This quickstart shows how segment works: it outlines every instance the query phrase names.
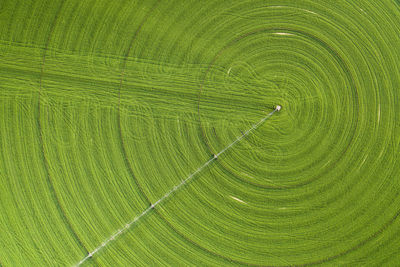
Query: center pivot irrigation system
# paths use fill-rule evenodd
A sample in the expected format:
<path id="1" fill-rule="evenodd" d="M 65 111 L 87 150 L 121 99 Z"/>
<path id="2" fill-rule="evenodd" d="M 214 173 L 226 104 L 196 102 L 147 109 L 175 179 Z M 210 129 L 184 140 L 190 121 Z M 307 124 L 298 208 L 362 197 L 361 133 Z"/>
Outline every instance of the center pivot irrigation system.
<path id="1" fill-rule="evenodd" d="M 125 226 L 121 228 L 100 245 L 91 252 L 77 264 L 74 266 L 79 266 L 109 244 L 110 242 L 114 240 L 129 229 L 130 227 L 158 205 L 165 200 L 173 193 L 177 191 L 205 168 L 215 160 L 221 155 L 231 148 L 245 137 L 258 128 L 269 118 L 276 112 L 281 110 L 283 106 L 276 105 L 274 110 L 264 117 L 257 123 L 252 125 L 252 127 L 246 131 L 218 153 L 213 155 L 214 156 L 186 178 L 181 181 L 181 183 L 175 186 L 162 197 L 137 216 L 131 221 L 125 224 Z"/>

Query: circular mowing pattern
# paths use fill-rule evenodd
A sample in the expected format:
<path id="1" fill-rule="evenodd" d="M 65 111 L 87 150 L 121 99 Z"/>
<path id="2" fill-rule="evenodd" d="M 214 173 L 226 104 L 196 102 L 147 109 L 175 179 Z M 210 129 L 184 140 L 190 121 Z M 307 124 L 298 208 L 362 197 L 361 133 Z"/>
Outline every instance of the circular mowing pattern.
<path id="1" fill-rule="evenodd" d="M 332 265 L 394 265 L 399 262 L 400 167 L 398 152 L 400 144 L 399 99 L 400 19 L 400 5 L 394 1 L 347 3 L 273 0 L 265 1 L 143 1 L 136 3 L 111 3 L 104 1 L 38 1 L 20 6 L 11 0 L 0 7 L 0 51 L 5 55 L 0 63 L 1 143 L 0 178 L 4 186 L 0 194 L 1 198 L 0 237 L 5 243 L 0 249 L 0 265 L 73 265 L 92 253 L 85 264 L 112 266 L 143 265 L 234 265 L 279 266 L 327 264 Z M 282 109 L 194 177 L 192 181 L 134 223 L 131 228 L 112 242 L 104 242 L 232 142 L 278 106 Z"/>
<path id="2" fill-rule="evenodd" d="M 351 139 L 352 132 L 346 134 L 351 137 L 343 140 L 343 131 L 347 129 L 355 129 L 357 125 L 346 125 L 357 123 L 356 119 L 343 117 L 344 111 L 358 105 L 358 93 L 346 92 L 346 88 L 352 89 L 352 81 L 343 81 L 342 77 L 346 77 L 347 69 L 339 72 L 335 69 L 337 65 L 344 65 L 342 61 L 333 59 L 334 63 L 328 63 L 331 57 L 335 56 L 334 52 L 320 47 L 318 41 L 309 36 L 302 36 L 301 32 L 290 32 L 283 30 L 279 30 L 279 35 L 285 33 L 293 40 L 286 41 L 270 35 L 276 35 L 275 29 L 271 32 L 267 30 L 246 35 L 246 39 L 254 37 L 256 44 L 268 44 L 268 49 L 259 50 L 264 54 L 248 55 L 239 51 L 253 51 L 249 48 L 240 46 L 242 40 L 235 40 L 236 51 L 244 57 L 260 65 L 268 73 L 262 74 L 257 70 L 253 70 L 257 75 L 275 78 L 278 84 L 284 74 L 287 80 L 284 89 L 277 86 L 267 89 L 271 81 L 263 84 L 260 77 L 257 84 L 240 84 L 240 89 L 236 89 L 237 85 L 233 82 L 234 78 L 226 80 L 225 89 L 234 91 L 223 92 L 233 98 L 242 91 L 246 92 L 247 101 L 241 96 L 242 106 L 247 104 L 254 105 L 253 109 L 276 99 L 287 102 L 288 108 L 285 113 L 291 126 L 275 125 L 274 132 L 278 127 L 287 131 L 282 133 L 285 137 L 277 141 L 284 143 L 279 147 L 285 150 L 287 155 L 279 155 L 278 158 L 285 156 L 285 162 L 270 166 L 262 166 L 268 170 L 260 177 L 270 177 L 274 180 L 279 179 L 279 183 L 284 187 L 296 186 L 300 183 L 304 184 L 309 182 L 311 172 L 316 176 L 325 170 L 321 167 L 331 168 L 342 157 Z M 258 131 L 259 137 L 255 135 L 256 140 L 246 149 L 247 153 L 253 154 L 259 151 L 259 155 L 242 155 L 246 158 L 253 157 L 257 160 L 249 166 L 251 170 L 240 170 L 244 172 L 263 172 L 256 169 L 260 158 L 262 164 L 275 153 L 265 154 L 265 147 L 274 146 L 277 142 L 273 139 L 263 147 L 252 149 L 265 142 L 263 136 L 271 136 L 275 133 Z M 342 139 L 338 144 L 344 151 L 339 151 L 335 157 L 328 157 L 332 164 L 327 164 L 325 147 L 337 142 Z M 253 119 L 254 115 L 245 112 L 251 111 L 251 106 L 231 113 L 232 121 L 236 117 L 242 121 Z M 234 63 L 228 68 L 229 75 L 245 75 L 251 70 L 235 68 Z M 296 47 L 303 54 L 310 50 L 310 55 L 292 55 L 293 51 L 287 52 L 281 46 L 288 48 Z M 218 94 L 218 88 L 215 93 L 208 91 L 201 95 L 205 97 L 205 101 L 215 98 L 214 94 Z M 223 104 L 232 105 L 231 110 L 236 111 L 235 106 L 239 101 L 231 99 Z M 307 43 L 307 38 L 317 42 L 315 50 Z M 241 168 L 241 162 L 248 165 L 247 161 L 232 162 L 237 168 Z M 225 52 L 242 62 L 241 58 L 235 53 Z M 299 170 L 304 177 L 308 177 L 306 181 L 299 181 Z M 250 40 L 243 40 L 244 45 L 255 46 Z M 318 111 L 318 116 L 310 112 L 304 112 L 308 109 Z M 349 122 L 341 127 L 335 127 L 335 125 L 344 122 Z M 297 152 L 295 143 L 303 143 Z M 240 124 L 232 129 L 238 134 Z M 337 128 L 336 134 L 331 132 L 328 137 L 329 130 Z M 345 96 L 349 99 L 340 100 L 339 95 Z M 310 67 L 314 61 L 319 63 L 317 66 Z M 224 145 L 220 143 L 218 147 L 211 150 L 217 150 Z M 321 88 L 320 91 L 314 92 L 315 88 Z M 284 62 L 274 62 L 282 58 Z M 326 73 L 331 73 L 331 77 L 327 77 Z M 218 133 L 209 133 L 212 137 Z M 290 166 L 294 166 L 295 170 L 290 170 Z M 301 64 L 308 67 L 300 68 Z M 329 106 L 330 114 L 326 111 Z M 252 181 L 259 184 L 263 182 Z M 222 52 L 219 58 L 223 58 Z M 337 81 L 332 77 L 338 77 Z M 312 161 L 306 161 L 308 157 Z M 319 76 L 323 79 L 318 81 Z M 317 62 L 318 59 L 324 63 Z M 345 141 L 344 145 L 339 144 Z M 322 52 L 317 50 L 322 48 Z M 233 61 L 230 57 L 228 61 Z M 267 64 L 271 62 L 271 67 Z M 269 96 L 269 100 L 265 99 Z"/>
<path id="3" fill-rule="evenodd" d="M 225 169 L 225 174 L 219 174 L 229 180 L 235 178 L 246 184 L 264 188 L 257 195 L 262 195 L 275 204 L 261 216 L 265 222 L 273 220 L 275 235 L 285 244 L 280 248 L 265 229 L 252 225 L 259 235 L 264 231 L 264 239 L 253 238 L 255 244 L 273 243 L 269 249 L 251 248 L 248 235 L 244 237 L 247 254 L 245 258 L 232 245 L 237 245 L 237 231 L 228 232 L 220 230 L 232 226 L 224 220 L 217 220 L 225 212 L 231 222 L 232 216 L 243 224 L 243 217 L 250 217 L 251 222 L 259 221 L 260 217 L 252 218 L 248 210 L 234 215 L 237 211 L 235 206 L 232 212 L 226 211 L 226 206 L 219 207 L 226 199 L 214 200 L 211 210 L 217 210 L 214 223 L 219 222 L 220 231 L 212 232 L 208 227 L 205 233 L 198 227 L 199 221 L 205 221 L 202 216 L 193 221 L 196 211 L 182 220 L 172 218 L 179 228 L 203 247 L 211 247 L 220 255 L 229 255 L 233 262 L 246 262 L 252 264 L 266 264 L 265 259 L 275 264 L 285 264 L 298 261 L 311 251 L 320 250 L 328 256 L 321 256 L 314 263 L 334 260 L 355 250 L 364 243 L 356 239 L 348 239 L 349 235 L 361 236 L 369 233 L 364 224 L 349 232 L 354 225 L 354 214 L 363 207 L 352 203 L 371 183 L 357 179 L 369 171 L 365 168 L 360 172 L 364 159 L 356 156 L 364 153 L 360 146 L 364 141 L 359 136 L 367 127 L 366 123 L 371 115 L 365 109 L 371 100 L 367 98 L 365 90 L 370 88 L 369 80 L 360 81 L 355 78 L 361 75 L 356 63 L 365 62 L 364 55 L 353 43 L 355 37 L 343 31 L 341 23 L 348 24 L 353 22 L 332 11 L 325 20 L 311 29 L 309 21 L 288 25 L 287 21 L 276 27 L 262 28 L 258 24 L 228 37 L 217 51 L 218 45 L 206 46 L 211 52 L 201 50 L 201 55 L 209 55 L 204 76 L 200 75 L 201 81 L 198 108 L 203 140 L 209 148 L 209 154 L 217 153 L 238 136 L 260 117 L 261 112 L 272 108 L 274 102 L 283 102 L 289 107 L 285 117 L 263 131 L 258 131 L 242 149 L 237 148 L 228 155 L 226 160 L 219 162 Z M 265 9 L 264 17 L 279 17 L 287 19 L 287 12 L 302 13 L 308 19 L 312 16 L 325 19 L 313 11 L 287 6 L 271 6 L 272 11 Z M 197 31 L 219 37 L 208 39 L 216 43 L 232 32 L 236 22 L 227 25 L 221 17 L 221 21 L 212 21 L 213 27 Z M 298 258 L 284 254 L 273 261 L 264 251 L 276 251 L 275 255 L 280 255 L 288 242 L 298 248 Z M 203 184 L 195 187 L 198 191 L 203 186 L 205 200 L 212 199 L 215 181 L 209 187 Z M 217 195 L 230 196 L 225 184 L 217 189 Z M 170 214 L 179 214 L 178 210 L 191 210 L 191 205 L 184 205 Z M 361 223 L 377 211 L 371 211 L 358 219 Z M 303 232 L 312 233 L 313 237 L 301 238 Z M 218 242 L 235 236 L 231 243 Z M 166 149 L 172 152 L 169 158 L 174 158 L 174 149 Z M 335 19 L 340 20 L 338 25 L 331 25 Z M 246 27 L 249 22 L 239 19 Z M 265 191 L 265 189 L 281 189 L 277 191 Z M 263 203 L 262 197 L 254 202 Z M 382 230 L 383 223 L 375 227 Z M 317 31 L 326 28 L 322 35 Z M 207 207 L 212 204 L 206 202 L 202 203 Z M 349 177 L 343 184 L 343 176 Z M 359 115 L 366 113 L 361 121 Z M 348 223 L 350 227 L 339 228 Z M 246 12 L 243 6 L 237 9 Z M 339 190 L 328 190 L 334 186 Z M 202 224 L 208 226 L 212 220 Z M 195 228 L 200 234 L 193 233 Z M 283 261 L 291 257 L 292 261 Z M 282 193 L 284 189 L 292 190 Z"/>

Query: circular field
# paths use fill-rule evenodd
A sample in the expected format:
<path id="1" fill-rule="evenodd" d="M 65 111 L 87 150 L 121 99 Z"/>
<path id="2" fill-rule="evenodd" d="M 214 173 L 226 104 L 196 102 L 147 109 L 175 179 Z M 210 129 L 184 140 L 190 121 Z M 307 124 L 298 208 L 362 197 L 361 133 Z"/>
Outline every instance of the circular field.
<path id="1" fill-rule="evenodd" d="M 400 259 L 400 121 L 400 2 L 395 0 L 325 1 L 292 0 L 250 1 L 111 1 L 93 0 L 49 1 L 19 1 L 5 0 L 0 6 L 0 266 L 309 266 L 398 266 Z"/>

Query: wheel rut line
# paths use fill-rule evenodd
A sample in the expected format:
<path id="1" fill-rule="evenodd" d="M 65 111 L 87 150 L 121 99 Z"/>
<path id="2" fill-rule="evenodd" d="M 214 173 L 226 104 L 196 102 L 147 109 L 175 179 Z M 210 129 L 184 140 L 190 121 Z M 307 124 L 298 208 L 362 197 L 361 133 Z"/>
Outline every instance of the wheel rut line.
<path id="1" fill-rule="evenodd" d="M 121 146 L 121 150 L 123 154 L 124 159 L 124 163 L 126 164 L 128 171 L 132 176 L 135 183 L 138 186 L 139 190 L 146 200 L 149 206 L 151 205 L 151 201 L 145 193 L 142 187 L 137 180 L 130 163 L 126 151 L 125 144 L 123 136 L 122 131 L 120 116 L 121 91 L 123 82 L 123 78 L 125 74 L 125 70 L 126 62 L 128 57 L 135 38 L 139 31 L 142 26 L 143 22 L 137 32 L 136 32 L 126 55 L 123 68 L 121 75 L 120 86 L 118 93 L 118 119 L 117 117 L 118 123 L 118 127 Z M 188 241 L 202 250 L 213 255 L 226 260 L 227 258 L 225 256 L 215 253 L 213 253 L 204 247 L 189 238 L 175 228 L 171 229 L 184 239 Z M 161 219 L 167 223 L 167 225 L 171 225 L 164 216 L 162 216 L 156 209 L 155 212 Z M 249 264 L 241 262 L 237 262 L 241 264 L 249 265 Z M 235 261 L 229 258 L 229 262 L 233 262 Z M 89 255 L 85 257 L 92 257 L 89 253 Z M 161 1 L 159 0 L 157 3 Z M 85 259 L 82 260 L 85 261 Z"/>
<path id="2" fill-rule="evenodd" d="M 132 178 L 135 183 L 141 194 L 142 199 L 144 199 L 147 204 L 151 204 L 150 200 L 146 196 L 141 186 L 138 182 L 135 175 L 132 167 L 129 161 L 128 154 L 127 154 L 125 142 L 123 136 L 121 122 L 121 91 L 123 83 L 123 80 L 125 76 L 126 66 L 129 55 L 135 41 L 143 26 L 152 13 L 156 8 L 161 1 L 162 0 L 158 0 L 149 11 L 143 19 L 138 28 L 135 32 L 130 42 L 127 50 L 123 59 L 122 69 L 121 74 L 118 90 L 118 101 L 117 110 L 118 108 L 117 117 L 118 133 L 120 141 L 120 145 L 122 156 L 124 160 L 124 163 L 127 169 L 129 174 Z"/>
<path id="3" fill-rule="evenodd" d="M 118 92 L 118 113 L 117 117 L 118 123 L 118 128 L 122 154 L 124 159 L 124 163 L 126 166 L 130 175 L 131 175 L 143 198 L 144 198 L 148 205 L 151 205 L 151 202 L 149 198 L 144 192 L 142 187 L 137 180 L 130 163 L 128 158 L 124 140 L 122 132 L 121 121 L 121 108 L 120 110 L 121 102 L 121 90 L 125 73 L 126 63 L 133 45 L 135 39 L 137 35 L 147 19 L 151 12 L 155 9 L 156 5 L 155 5 L 148 14 L 135 33 L 132 39 L 128 50 L 125 56 L 122 70 L 120 84 Z M 171 226 L 171 229 L 184 239 L 188 241 L 202 250 L 213 255 L 226 260 L 226 257 L 215 253 L 213 253 L 199 244 L 185 236 L 184 234 L 180 232 L 175 228 Z M 164 216 L 162 216 L 156 209 L 155 212 L 167 225 L 171 225 Z M 88 258 L 93 256 L 90 254 L 84 258 L 81 262 L 83 262 Z M 157 4 L 162 1 L 159 0 L 155 3 Z M 82 263 L 78 263 L 78 267 L 79 265 Z M 240 264 L 245 264 L 244 262 Z"/>
<path id="4" fill-rule="evenodd" d="M 400 215 L 400 210 L 398 210 L 396 214 L 387 222 L 377 231 L 375 232 L 366 239 L 360 242 L 360 243 L 353 247 L 336 255 L 334 255 L 325 259 L 321 259 L 321 260 L 309 263 L 303 264 L 297 266 L 308 266 L 321 264 L 326 263 L 333 260 L 346 255 L 360 248 L 369 242 L 376 238 L 381 234 L 391 225 L 395 222 Z M 397 197 L 400 195 L 398 192 Z"/>
<path id="5" fill-rule="evenodd" d="M 52 24 L 50 30 L 46 43 L 42 59 L 42 64 L 40 72 L 39 85 L 38 99 L 37 118 L 37 126 L 39 134 L 39 144 L 46 173 L 46 180 L 50 190 L 51 195 L 59 213 L 64 221 L 67 228 L 72 235 L 72 236 L 82 249 L 83 248 L 87 253 L 88 250 L 83 243 L 73 228 L 71 223 L 65 212 L 65 211 L 61 204 L 59 197 L 56 191 L 54 186 L 53 179 L 50 173 L 49 162 L 46 155 L 44 146 L 43 137 L 43 130 L 41 121 L 40 117 L 41 113 L 41 100 L 44 69 L 45 64 L 46 60 L 46 53 L 57 22 L 65 3 L 65 1 L 62 1 L 57 11 Z"/>

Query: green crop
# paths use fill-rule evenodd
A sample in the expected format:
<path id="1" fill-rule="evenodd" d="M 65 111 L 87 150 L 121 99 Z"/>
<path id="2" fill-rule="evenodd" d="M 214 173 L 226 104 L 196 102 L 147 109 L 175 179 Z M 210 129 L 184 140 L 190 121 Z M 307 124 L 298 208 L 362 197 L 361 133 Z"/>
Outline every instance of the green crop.
<path id="1" fill-rule="evenodd" d="M 0 266 L 71 266 L 81 263 L 86 266 L 298 266 L 312 265 L 333 266 L 400 266 L 400 3 L 393 0 L 320 0 L 232 0 L 228 1 L 190 0 L 139 1 L 71 0 L 1 0 L 0 5 Z M 282 110 L 274 112 L 278 104 Z"/>

